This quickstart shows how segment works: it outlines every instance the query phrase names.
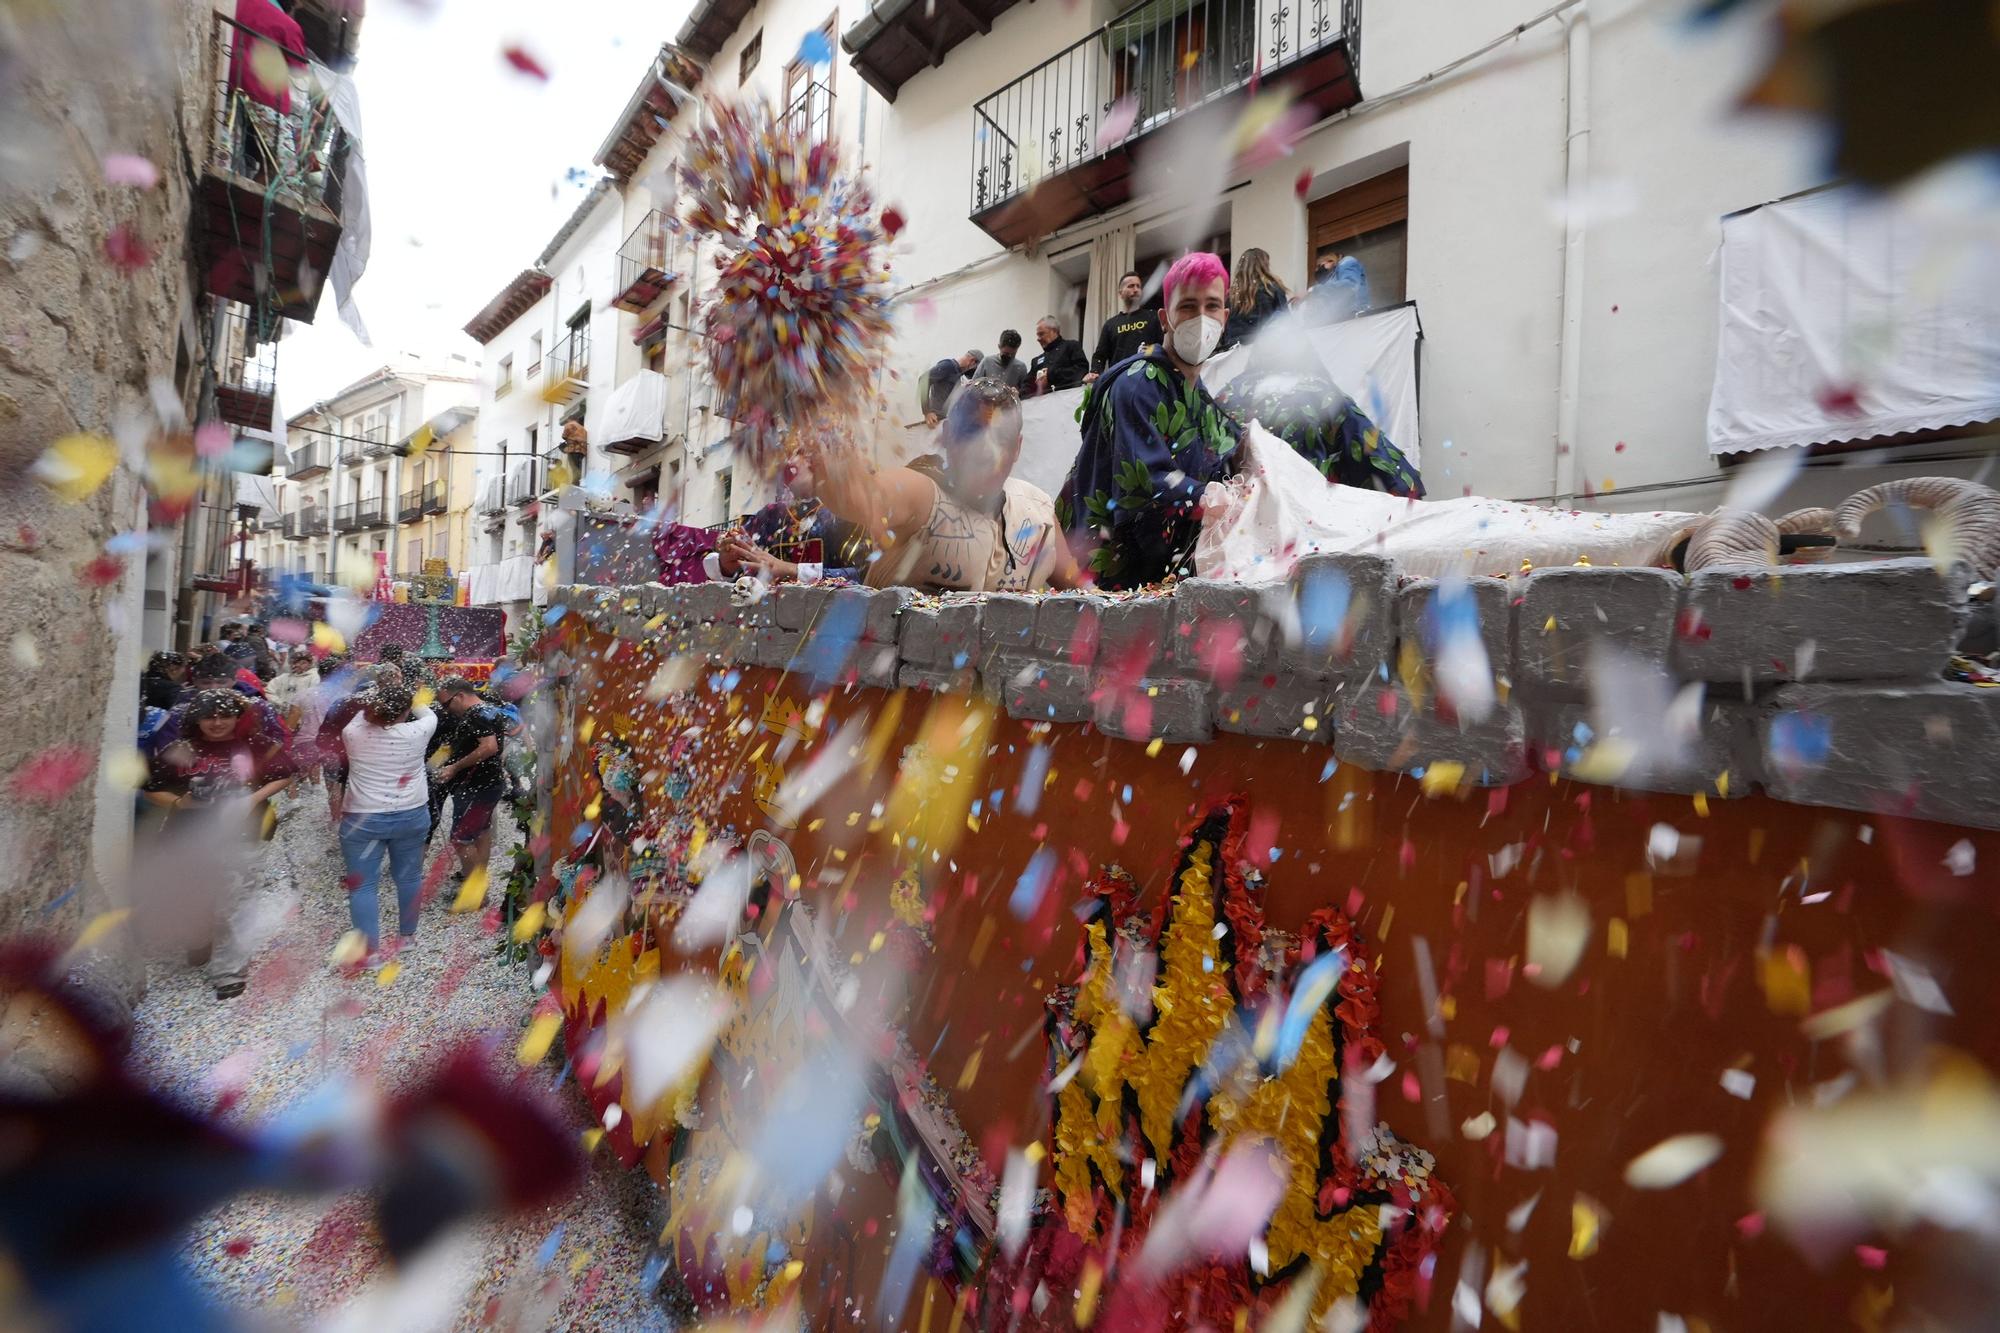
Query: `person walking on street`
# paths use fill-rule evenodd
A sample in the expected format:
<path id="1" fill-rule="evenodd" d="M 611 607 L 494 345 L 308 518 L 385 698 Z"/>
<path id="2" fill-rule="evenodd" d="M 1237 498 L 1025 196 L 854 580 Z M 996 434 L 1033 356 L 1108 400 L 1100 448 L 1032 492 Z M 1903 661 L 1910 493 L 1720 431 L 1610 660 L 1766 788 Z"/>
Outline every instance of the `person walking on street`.
<path id="1" fill-rule="evenodd" d="M 345 790 L 339 804 L 338 836 L 346 872 L 351 920 L 373 950 L 380 948 L 381 928 L 378 886 L 385 853 L 396 890 L 399 938 L 406 945 L 416 933 L 429 816 L 424 767 L 439 718 L 429 707 L 413 710 L 410 690 L 399 682 L 376 684 L 340 732 L 347 763 Z"/>
<path id="2" fill-rule="evenodd" d="M 447 761 L 436 769 L 436 780 L 452 805 L 451 844 L 459 863 L 458 876 L 461 880 L 490 861 L 495 810 L 506 791 L 506 777 L 501 755 L 509 724 L 501 710 L 482 699 L 469 679 L 453 676 L 439 684 L 439 701 L 450 716 Z"/>
<path id="3" fill-rule="evenodd" d="M 244 722 L 249 701 L 232 689 L 203 690 L 181 710 L 186 730 L 158 748 L 145 789 L 146 800 L 165 814 L 148 862 L 169 894 L 203 893 L 203 901 L 149 904 L 182 930 L 190 920 L 199 923 L 189 949 L 189 962 L 206 965 L 218 999 L 234 998 L 245 990 L 250 949 L 236 918 L 253 876 L 255 847 L 270 827 L 267 801 L 287 785 L 294 769 L 285 745 Z"/>

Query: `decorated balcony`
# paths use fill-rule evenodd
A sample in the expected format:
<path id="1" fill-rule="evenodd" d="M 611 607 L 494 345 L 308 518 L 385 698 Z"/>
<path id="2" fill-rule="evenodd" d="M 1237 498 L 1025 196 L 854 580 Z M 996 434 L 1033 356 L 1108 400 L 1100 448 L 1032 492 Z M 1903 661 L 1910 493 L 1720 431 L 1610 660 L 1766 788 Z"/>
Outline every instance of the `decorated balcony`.
<path id="1" fill-rule="evenodd" d="M 287 476 L 296 480 L 303 480 L 318 476 L 328 471 L 332 464 L 334 451 L 331 443 L 323 440 L 316 440 L 290 451 L 287 461 Z"/>
<path id="2" fill-rule="evenodd" d="M 323 91 L 296 77 L 308 68 L 306 53 L 287 49 L 218 13 L 211 26 L 210 142 L 194 203 L 193 239 L 209 294 L 251 307 L 267 300 L 276 313 L 307 323 L 313 320 L 321 287 L 342 232 L 342 184 L 352 147 Z"/>
<path id="3" fill-rule="evenodd" d="M 589 329 L 585 327 L 575 329 L 552 349 L 545 358 L 546 382 L 542 395 L 545 401 L 561 405 L 570 405 L 585 395 L 588 389 L 591 351 Z"/>
<path id="4" fill-rule="evenodd" d="M 216 411 L 223 421 L 249 429 L 267 431 L 272 429 L 277 358 L 275 317 L 234 302 L 222 302 L 217 313 L 214 369 L 216 378 Z"/>
<path id="5" fill-rule="evenodd" d="M 1021 244 L 1126 202 L 1133 195 L 1133 170 L 1141 147 L 1172 124 L 1198 116 L 1214 118 L 1220 130 L 1233 121 L 1253 89 L 1285 91 L 1318 120 L 1358 104 L 1359 0 L 1223 0 L 1193 4 L 1146 0 L 979 102 L 974 109 L 970 218 L 1003 246 Z"/>

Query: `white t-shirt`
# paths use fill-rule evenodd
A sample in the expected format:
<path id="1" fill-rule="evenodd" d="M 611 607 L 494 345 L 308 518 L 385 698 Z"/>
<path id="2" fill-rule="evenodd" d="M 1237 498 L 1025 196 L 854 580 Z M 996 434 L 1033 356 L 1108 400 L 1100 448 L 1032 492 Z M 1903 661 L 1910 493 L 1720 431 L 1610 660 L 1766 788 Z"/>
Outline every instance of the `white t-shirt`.
<path id="1" fill-rule="evenodd" d="M 358 713 L 341 731 L 349 765 L 343 812 L 352 814 L 401 812 L 427 805 L 428 793 L 424 762 L 439 721 L 434 711 L 424 707 L 411 720 L 384 727 L 369 720 L 365 713 Z"/>

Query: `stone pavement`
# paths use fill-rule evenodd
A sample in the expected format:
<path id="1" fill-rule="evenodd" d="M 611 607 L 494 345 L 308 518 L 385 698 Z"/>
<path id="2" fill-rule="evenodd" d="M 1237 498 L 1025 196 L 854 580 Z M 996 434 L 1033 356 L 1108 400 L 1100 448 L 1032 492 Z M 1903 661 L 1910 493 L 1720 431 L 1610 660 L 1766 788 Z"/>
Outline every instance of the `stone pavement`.
<path id="1" fill-rule="evenodd" d="M 327 959 L 348 923 L 340 863 L 321 792 L 310 789 L 285 807 L 277 837 L 269 844 L 252 912 L 269 938 L 255 950 L 247 993 L 233 1001 L 218 1002 L 201 972 L 173 961 L 152 963 L 146 996 L 135 1012 L 133 1056 L 137 1074 L 189 1105 L 226 1105 L 231 1119 L 252 1124 L 290 1107 L 334 1071 L 373 1076 L 389 1091 L 411 1083 L 462 1041 L 490 1040 L 500 1067 L 514 1071 L 516 1048 L 535 1000 L 531 965 L 503 962 L 477 912 L 453 916 L 446 895 L 423 912 L 416 946 L 402 955 L 399 969 L 341 977 Z M 529 1329 L 666 1329 L 672 1325 L 640 1290 L 658 1194 L 647 1178 L 599 1154 L 575 1196 L 537 1215 L 475 1224 L 450 1247 L 444 1275 L 424 1293 L 456 1313 L 430 1327 Z M 189 1235 L 183 1257 L 219 1302 L 284 1326 L 315 1322 L 389 1276 L 365 1197 L 357 1194 L 320 1200 L 247 1195 L 202 1218 Z M 490 902 L 496 898 L 517 833 L 504 812 L 496 841 Z M 567 1086 L 557 1095 L 581 1134 L 589 1124 L 581 1099 Z M 555 1082 L 561 1071 L 561 1045 L 530 1076 Z M 394 897 L 385 884 L 385 935 Z"/>

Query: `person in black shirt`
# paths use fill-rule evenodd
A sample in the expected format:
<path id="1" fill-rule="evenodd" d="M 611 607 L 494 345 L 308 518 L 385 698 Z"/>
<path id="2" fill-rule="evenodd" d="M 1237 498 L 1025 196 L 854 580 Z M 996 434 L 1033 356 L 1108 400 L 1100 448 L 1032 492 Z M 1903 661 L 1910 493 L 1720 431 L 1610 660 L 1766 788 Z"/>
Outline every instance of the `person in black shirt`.
<path id="1" fill-rule="evenodd" d="M 1157 345 L 1162 341 L 1157 308 L 1139 309 L 1144 290 L 1144 281 L 1137 272 L 1127 272 L 1121 279 L 1118 291 L 1123 309 L 1105 321 L 1091 363 L 1091 372 L 1084 377 L 1084 382 L 1092 382 L 1107 369 L 1148 347 Z"/>
<path id="2" fill-rule="evenodd" d="M 1217 351 L 1225 351 L 1251 339 L 1274 316 L 1290 307 L 1290 291 L 1270 272 L 1268 252 L 1255 247 L 1244 250 L 1238 258 L 1228 297 L 1229 312 L 1223 336 L 1217 347 Z"/>
<path id="3" fill-rule="evenodd" d="M 956 359 L 942 359 L 932 366 L 925 378 L 921 404 L 926 424 L 935 427 L 942 418 L 952 393 L 962 379 L 970 379 L 984 358 L 980 351 L 973 349 L 966 352 Z"/>
<path id="4" fill-rule="evenodd" d="M 189 664 L 186 657 L 176 652 L 159 652 L 153 654 L 141 678 L 141 702 L 145 705 L 171 711 L 180 701 L 181 691 L 189 676 Z"/>
<path id="5" fill-rule="evenodd" d="M 469 679 L 453 676 L 439 683 L 438 697 L 448 716 L 448 761 L 437 769 L 438 784 L 453 805 L 452 846 L 458 859 L 460 879 L 488 863 L 491 855 L 493 812 L 507 790 L 501 751 L 510 724 L 502 711 L 482 699 Z"/>
<path id="6" fill-rule="evenodd" d="M 1061 338 L 1058 321 L 1054 316 L 1046 316 L 1037 324 L 1036 337 L 1043 351 L 1030 365 L 1030 378 L 1038 395 L 1080 386 L 1089 370 L 1089 364 L 1079 341 Z"/>

